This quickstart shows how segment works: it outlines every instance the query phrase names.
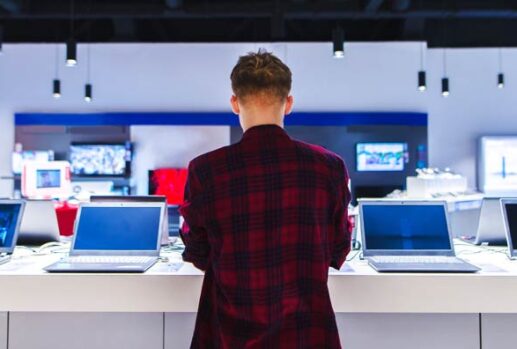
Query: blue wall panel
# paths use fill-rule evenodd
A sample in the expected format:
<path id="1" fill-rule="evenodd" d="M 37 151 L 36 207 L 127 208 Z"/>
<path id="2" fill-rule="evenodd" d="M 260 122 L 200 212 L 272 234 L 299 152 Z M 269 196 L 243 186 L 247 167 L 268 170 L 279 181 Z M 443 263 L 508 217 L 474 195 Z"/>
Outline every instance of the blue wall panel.
<path id="1" fill-rule="evenodd" d="M 156 113 L 142 112 L 144 113 L 94 113 L 88 114 L 66 113 L 15 113 L 15 125 L 46 125 L 79 126 L 120 125 L 220 125 L 239 126 L 238 118 L 234 114 L 225 112 L 197 113 L 178 112 Z M 427 125 L 427 113 L 404 112 L 299 112 L 290 114 L 286 119 L 286 125 L 336 126 L 359 125 L 403 125 L 422 126 Z"/>

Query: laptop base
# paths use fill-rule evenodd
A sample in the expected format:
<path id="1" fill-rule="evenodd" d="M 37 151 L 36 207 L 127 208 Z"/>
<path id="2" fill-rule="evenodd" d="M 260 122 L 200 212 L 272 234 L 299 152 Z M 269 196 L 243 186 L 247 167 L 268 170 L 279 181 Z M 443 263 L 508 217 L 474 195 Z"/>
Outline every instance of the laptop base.
<path id="1" fill-rule="evenodd" d="M 369 265 L 378 272 L 389 272 L 412 273 L 472 273 L 480 271 L 480 268 L 465 262 L 463 263 L 377 263 L 369 260 Z"/>
<path id="2" fill-rule="evenodd" d="M 500 239 L 496 239 L 483 241 L 479 241 L 476 236 L 461 236 L 459 239 L 464 242 L 479 246 L 482 245 L 493 246 L 506 247 L 507 243 L 506 239 L 502 240 Z"/>
<path id="3" fill-rule="evenodd" d="M 0 257 L 0 265 L 4 264 L 10 261 L 11 259 L 11 255 L 3 255 L 1 256 Z"/>
<path id="4" fill-rule="evenodd" d="M 48 272 L 59 273 L 143 273 L 153 266 L 157 261 L 157 259 L 150 263 L 131 264 L 123 263 L 112 263 L 108 264 L 98 263 L 70 263 L 59 261 L 43 269 Z"/>

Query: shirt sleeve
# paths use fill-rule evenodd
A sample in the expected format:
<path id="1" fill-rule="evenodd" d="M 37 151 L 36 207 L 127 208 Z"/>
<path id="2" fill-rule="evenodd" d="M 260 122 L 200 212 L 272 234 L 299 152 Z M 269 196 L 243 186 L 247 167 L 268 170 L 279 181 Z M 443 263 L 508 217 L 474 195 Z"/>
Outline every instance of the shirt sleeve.
<path id="1" fill-rule="evenodd" d="M 351 249 L 351 238 L 353 226 L 348 214 L 348 208 L 351 198 L 350 191 L 348 185 L 349 179 L 348 172 L 342 160 L 340 162 L 340 173 L 338 181 L 338 185 L 336 205 L 333 218 L 334 229 L 333 231 L 334 235 L 331 240 L 331 261 L 330 266 L 338 270 L 339 270 L 345 261 L 347 256 Z"/>
<path id="2" fill-rule="evenodd" d="M 198 268 L 204 271 L 206 270 L 209 262 L 210 246 L 208 240 L 208 236 L 204 220 L 203 213 L 202 186 L 195 172 L 195 168 L 191 163 L 189 166 L 187 181 L 185 186 L 184 201 L 179 210 L 184 219 L 184 223 L 180 232 L 181 237 L 185 245 L 185 249 L 182 255 L 184 261 L 191 262 Z"/>

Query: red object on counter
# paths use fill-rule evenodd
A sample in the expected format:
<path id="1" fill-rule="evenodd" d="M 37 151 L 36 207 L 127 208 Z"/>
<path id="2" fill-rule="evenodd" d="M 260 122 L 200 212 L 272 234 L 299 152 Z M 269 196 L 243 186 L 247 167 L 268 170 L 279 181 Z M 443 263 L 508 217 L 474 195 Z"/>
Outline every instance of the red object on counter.
<path id="1" fill-rule="evenodd" d="M 69 204 L 68 202 L 60 202 L 55 205 L 55 208 L 59 227 L 60 235 L 65 236 L 69 236 L 73 235 L 75 221 L 77 214 L 78 209 L 78 205 Z"/>
<path id="2" fill-rule="evenodd" d="M 188 171 L 187 169 L 179 168 L 163 168 L 151 171 L 149 180 L 150 192 L 151 195 L 161 195 L 166 196 L 168 205 L 178 205 L 183 203 L 184 197 L 184 191 L 187 179 Z"/>

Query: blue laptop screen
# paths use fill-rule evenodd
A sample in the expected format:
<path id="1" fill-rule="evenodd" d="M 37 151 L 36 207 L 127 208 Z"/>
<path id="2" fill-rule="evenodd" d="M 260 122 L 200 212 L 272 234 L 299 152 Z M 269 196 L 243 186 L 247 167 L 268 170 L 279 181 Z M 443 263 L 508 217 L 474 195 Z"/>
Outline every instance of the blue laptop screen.
<path id="1" fill-rule="evenodd" d="M 365 245 L 366 249 L 371 250 L 450 250 L 451 248 L 445 210 L 442 205 L 370 205 L 364 204 L 362 210 L 364 227 Z"/>
<path id="2" fill-rule="evenodd" d="M 517 249 L 517 204 L 513 204 L 507 203 L 506 205 L 505 203 L 506 214 L 508 223 L 508 227 L 512 245 L 514 250 Z"/>
<path id="3" fill-rule="evenodd" d="M 159 238 L 160 208 L 156 207 L 90 207 L 86 206 L 81 208 L 79 223 L 77 228 L 74 246 L 74 250 L 156 250 Z"/>
<path id="4" fill-rule="evenodd" d="M 0 204 L 0 248 L 8 248 L 13 245 L 14 241 L 13 241 L 16 230 L 17 223 L 19 218 L 21 208 L 21 204 Z"/>

